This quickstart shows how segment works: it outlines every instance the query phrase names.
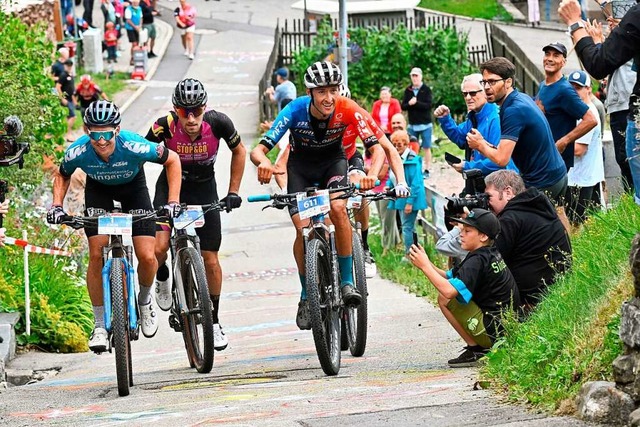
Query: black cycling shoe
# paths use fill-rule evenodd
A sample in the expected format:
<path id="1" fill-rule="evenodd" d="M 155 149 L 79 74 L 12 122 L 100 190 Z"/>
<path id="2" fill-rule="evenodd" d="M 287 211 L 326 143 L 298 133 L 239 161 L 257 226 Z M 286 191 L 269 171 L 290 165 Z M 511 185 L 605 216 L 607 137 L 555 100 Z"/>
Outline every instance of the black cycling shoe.
<path id="1" fill-rule="evenodd" d="M 358 290 L 352 285 L 348 284 L 341 287 L 341 293 L 344 304 L 347 305 L 358 306 L 362 301 L 362 297 Z"/>

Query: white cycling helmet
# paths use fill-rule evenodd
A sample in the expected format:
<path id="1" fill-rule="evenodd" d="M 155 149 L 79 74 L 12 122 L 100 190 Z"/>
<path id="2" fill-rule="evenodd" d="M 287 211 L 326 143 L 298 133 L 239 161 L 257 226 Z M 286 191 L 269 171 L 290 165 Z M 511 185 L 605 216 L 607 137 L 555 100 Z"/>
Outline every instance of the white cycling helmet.
<path id="1" fill-rule="evenodd" d="M 342 83 L 339 88 L 339 94 L 344 97 L 351 98 L 351 93 L 347 85 L 343 83 Z"/>
<path id="2" fill-rule="evenodd" d="M 338 66 L 330 62 L 323 61 L 321 62 L 316 62 L 307 68 L 304 77 L 304 81 L 306 88 L 311 89 L 320 87 L 337 86 L 343 82 L 343 74 Z"/>

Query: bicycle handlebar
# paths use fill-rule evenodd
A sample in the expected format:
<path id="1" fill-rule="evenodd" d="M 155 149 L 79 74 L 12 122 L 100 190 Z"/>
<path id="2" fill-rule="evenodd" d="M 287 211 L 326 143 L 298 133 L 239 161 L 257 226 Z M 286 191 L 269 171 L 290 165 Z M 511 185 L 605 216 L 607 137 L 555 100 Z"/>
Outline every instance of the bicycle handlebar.
<path id="1" fill-rule="evenodd" d="M 249 202 L 253 202 L 270 201 L 272 198 L 272 196 L 268 194 L 260 194 L 256 195 L 251 195 L 247 197 L 247 201 Z"/>
<path id="2" fill-rule="evenodd" d="M 67 225 L 75 229 L 79 229 L 83 228 L 87 225 L 97 225 L 99 216 L 62 215 L 60 224 Z M 161 208 L 154 211 L 141 214 L 132 214 L 132 221 L 135 222 L 148 219 L 163 219 L 167 218 L 165 208 Z"/>

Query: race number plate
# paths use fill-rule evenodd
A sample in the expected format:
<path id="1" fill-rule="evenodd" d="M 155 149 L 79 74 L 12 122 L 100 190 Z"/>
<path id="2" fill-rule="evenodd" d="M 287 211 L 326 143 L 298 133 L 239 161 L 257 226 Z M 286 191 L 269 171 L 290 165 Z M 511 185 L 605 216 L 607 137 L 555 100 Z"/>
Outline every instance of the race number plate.
<path id="1" fill-rule="evenodd" d="M 303 193 L 298 194 L 296 198 L 300 219 L 307 219 L 319 214 L 327 214 L 330 210 L 330 199 L 328 190 L 319 190 L 313 196 L 308 196 Z"/>
<path id="2" fill-rule="evenodd" d="M 362 196 L 351 196 L 347 201 L 347 208 L 350 209 L 360 209 L 362 206 Z"/>
<path id="3" fill-rule="evenodd" d="M 179 217 L 174 220 L 174 227 L 177 229 L 182 229 L 190 227 L 197 228 L 204 226 L 205 220 L 203 216 L 203 212 L 202 207 L 198 205 L 194 206 L 189 205 L 181 214 Z"/>
<path id="4" fill-rule="evenodd" d="M 98 217 L 98 234 L 103 235 L 113 235 L 132 236 L 132 215 L 124 213 L 109 213 Z"/>

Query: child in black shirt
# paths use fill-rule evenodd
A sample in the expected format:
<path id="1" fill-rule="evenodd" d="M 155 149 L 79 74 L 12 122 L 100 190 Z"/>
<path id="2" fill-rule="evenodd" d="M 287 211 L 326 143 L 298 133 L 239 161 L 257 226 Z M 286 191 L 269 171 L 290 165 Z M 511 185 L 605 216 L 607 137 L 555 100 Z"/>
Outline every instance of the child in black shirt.
<path id="1" fill-rule="evenodd" d="M 478 360 L 485 355 L 494 342 L 501 328 L 500 318 L 503 311 L 520 306 L 519 293 L 514 279 L 497 249 L 493 245 L 493 241 L 500 231 L 500 225 L 496 216 L 487 210 L 475 208 L 464 218 L 452 218 L 451 220 L 462 224 L 461 237 L 462 248 L 470 252 L 460 264 L 450 271 L 441 270 L 432 264 L 422 247 L 413 244 L 408 255 L 413 264 L 422 270 L 439 292 L 438 303 L 445 317 L 467 344 L 463 353 L 459 357 L 447 361 L 450 367 L 462 367 L 475 366 Z"/>

